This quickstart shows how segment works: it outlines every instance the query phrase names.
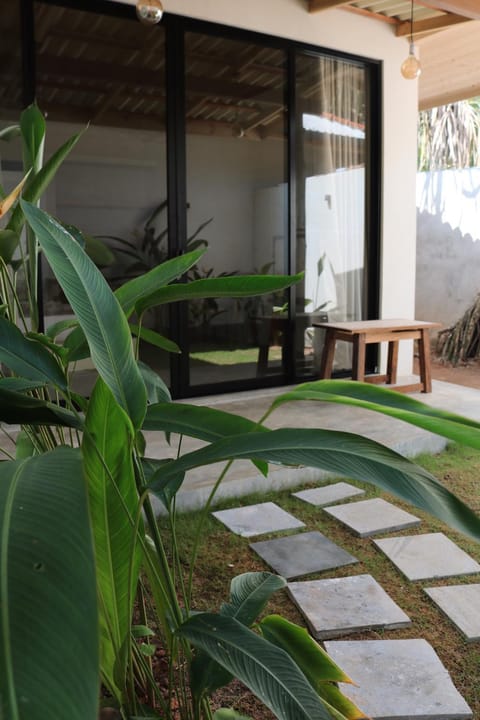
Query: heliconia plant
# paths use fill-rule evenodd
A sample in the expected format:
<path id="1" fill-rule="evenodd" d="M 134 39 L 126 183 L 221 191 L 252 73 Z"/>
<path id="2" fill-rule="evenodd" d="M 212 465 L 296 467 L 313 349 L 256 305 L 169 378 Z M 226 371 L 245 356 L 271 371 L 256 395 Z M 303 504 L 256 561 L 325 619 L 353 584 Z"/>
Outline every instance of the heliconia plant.
<path id="1" fill-rule="evenodd" d="M 210 710 L 209 695 L 237 676 L 282 720 L 351 719 L 366 717 L 338 690 L 337 683 L 350 681 L 305 630 L 273 614 L 257 621 L 272 594 L 286 585 L 284 579 L 270 573 L 248 573 L 233 579 L 229 600 L 216 612 L 197 612 L 192 603 L 192 576 L 185 578 L 176 552 L 169 557 L 150 498 L 153 494 L 163 503 L 169 524 L 171 546 L 176 549 L 175 499 L 187 470 L 223 460 L 228 463 L 215 485 L 214 491 L 235 458 L 248 458 L 265 474 L 269 462 L 311 465 L 370 482 L 415 504 L 479 540 L 480 519 L 426 471 L 378 443 L 349 433 L 320 429 L 268 429 L 263 422 L 282 403 L 298 400 L 317 400 L 358 405 L 389 414 L 451 438 L 480 448 L 480 424 L 426 406 L 402 395 L 363 384 L 329 381 L 303 384 L 275 399 L 266 416 L 255 421 L 211 408 L 171 402 L 168 388 L 152 369 L 137 360 L 140 337 L 146 337 L 165 350 L 179 351 L 174 342 L 158 333 L 143 334 L 143 314 L 149 308 L 175 301 L 209 297 L 243 297 L 280 291 L 298 280 L 298 276 L 238 276 L 179 281 L 201 256 L 201 249 L 168 261 L 112 291 L 83 246 L 80 235 L 38 209 L 31 194 L 9 209 L 19 226 L 26 221 L 35 253 L 24 256 L 24 269 L 42 251 L 70 305 L 73 318 L 42 333 L 17 327 L 20 308 L 13 278 L 19 270 L 9 253 L 2 254 L 2 311 L 0 319 L 0 423 L 21 427 L 14 448 L 0 465 L 0 716 L 13 720 L 97 720 L 101 684 L 122 719 L 172 718 L 171 699 L 175 695 L 182 720 L 226 720 L 241 717 L 231 709 Z M 205 441 L 203 448 L 164 460 L 149 458 L 146 431 L 189 436 Z M 72 391 L 70 379 L 74 362 L 89 355 L 98 377 L 89 398 Z M 161 692 L 152 671 L 151 654 L 160 641 L 168 658 L 169 697 Z M 155 623 L 149 623 L 145 610 L 146 587 L 155 611 Z M 41 126 L 35 107 L 26 115 L 37 129 Z M 56 342 L 57 333 L 69 330 L 62 344 Z M 193 573 L 198 545 L 194 546 L 190 565 Z M 211 494 L 198 530 L 214 498 Z"/>

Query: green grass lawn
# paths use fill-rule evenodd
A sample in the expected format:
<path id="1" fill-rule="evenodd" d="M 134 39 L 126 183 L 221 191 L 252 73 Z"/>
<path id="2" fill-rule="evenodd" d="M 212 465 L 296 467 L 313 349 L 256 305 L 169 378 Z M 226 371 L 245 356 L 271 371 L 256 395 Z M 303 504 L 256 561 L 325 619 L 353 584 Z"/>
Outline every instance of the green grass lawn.
<path id="1" fill-rule="evenodd" d="M 308 576 L 302 579 L 316 579 L 370 573 L 412 619 L 413 625 L 407 629 L 379 632 L 368 631 L 345 637 L 351 639 L 400 638 L 423 638 L 430 642 L 451 674 L 453 681 L 472 709 L 474 718 L 480 718 L 480 643 L 466 643 L 462 636 L 437 608 L 423 591 L 423 587 L 451 584 L 480 582 L 480 575 L 436 581 L 408 582 L 375 547 L 370 539 L 356 537 L 321 510 L 292 497 L 290 490 L 268 494 L 257 494 L 223 503 L 217 507 L 233 507 L 272 500 L 305 523 L 305 530 L 318 530 L 359 559 L 358 565 Z M 199 609 L 218 609 L 221 603 L 227 599 L 231 577 L 241 573 L 268 569 L 249 547 L 249 540 L 235 535 L 227 530 L 217 521 L 209 515 L 204 526 L 194 582 L 194 606 Z M 480 452 L 454 446 L 437 456 L 422 456 L 416 460 L 479 513 L 480 511 Z M 421 526 L 403 533 L 412 534 L 443 531 L 463 549 L 480 562 L 480 545 L 454 531 L 422 512 L 383 493 L 383 497 L 422 518 Z M 177 517 L 177 529 L 180 542 L 180 555 L 187 574 L 195 529 L 200 513 L 188 513 Z M 302 617 L 288 597 L 284 590 L 275 595 L 267 608 L 268 612 L 278 612 L 298 623 L 305 625 Z M 253 711 L 249 696 L 234 690 L 233 700 L 237 701 L 237 709 L 259 720 L 273 717 L 259 708 Z M 366 490 L 366 498 L 381 494 L 372 486 L 349 480 L 353 484 Z M 280 535 L 276 533 L 270 536 L 262 535 L 261 540 Z M 231 693 L 227 702 L 233 702 Z"/>

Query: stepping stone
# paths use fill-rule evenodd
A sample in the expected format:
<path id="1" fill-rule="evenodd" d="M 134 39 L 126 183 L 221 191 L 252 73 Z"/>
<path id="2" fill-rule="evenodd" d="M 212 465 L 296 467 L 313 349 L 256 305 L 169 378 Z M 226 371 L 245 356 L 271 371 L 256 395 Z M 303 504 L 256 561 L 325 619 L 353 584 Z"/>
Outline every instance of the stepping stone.
<path id="1" fill-rule="evenodd" d="M 380 498 L 376 498 L 367 500 L 325 508 L 325 512 L 334 517 L 360 537 L 367 537 L 384 532 L 396 531 L 418 526 L 422 520 L 413 515 Z"/>
<path id="2" fill-rule="evenodd" d="M 423 589 L 429 596 L 447 616 L 464 636 L 468 642 L 476 641 L 480 639 L 480 584 L 462 584 L 464 585 L 449 586 Z"/>
<path id="3" fill-rule="evenodd" d="M 369 574 L 342 578 L 289 583 L 287 589 L 291 597 L 304 616 L 313 636 L 318 639 L 332 638 L 367 629 L 398 629 L 411 625 L 410 619 Z"/>
<path id="4" fill-rule="evenodd" d="M 275 571 L 287 579 L 291 579 L 315 572 L 319 572 L 358 562 L 356 558 L 331 541 L 319 532 L 313 531 L 270 540 L 253 543 L 249 546 Z"/>
<path id="5" fill-rule="evenodd" d="M 327 486 L 300 491 L 292 494 L 293 496 L 310 504 L 321 507 L 340 500 L 359 495 L 364 495 L 365 491 L 345 482 L 338 482 Z"/>
<path id="6" fill-rule="evenodd" d="M 325 643 L 325 650 L 359 687 L 341 683 L 340 688 L 366 715 L 375 720 L 413 720 L 417 718 L 424 720 L 459 720 L 472 717 L 471 710 L 452 682 L 448 672 L 431 646 L 423 639 L 405 640 L 346 641 L 330 641 Z"/>
<path id="7" fill-rule="evenodd" d="M 472 558 L 442 533 L 431 533 L 422 535 L 387 538 L 373 541 L 377 546 L 409 580 L 425 580 L 480 572 L 480 565 Z"/>
<path id="8" fill-rule="evenodd" d="M 231 531 L 244 537 L 249 537 L 265 533 L 304 527 L 304 523 L 300 521 L 274 503 L 272 502 L 267 502 L 248 506 L 213 512 L 212 515 L 229 528 Z"/>

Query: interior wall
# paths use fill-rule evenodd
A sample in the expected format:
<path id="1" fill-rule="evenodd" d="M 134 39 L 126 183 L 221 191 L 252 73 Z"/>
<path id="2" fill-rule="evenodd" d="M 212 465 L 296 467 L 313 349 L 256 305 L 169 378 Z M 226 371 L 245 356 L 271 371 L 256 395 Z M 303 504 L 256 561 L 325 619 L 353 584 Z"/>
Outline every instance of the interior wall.
<path id="1" fill-rule="evenodd" d="M 383 67 L 383 132 L 382 239 L 380 309 L 380 317 L 414 318 L 415 278 L 415 188 L 416 164 L 416 129 L 418 98 L 417 82 L 405 80 L 400 73 L 400 65 L 409 51 L 406 38 L 396 38 L 392 25 L 354 14 L 344 9 L 335 9 L 311 14 L 307 13 L 305 0 L 244 0 L 240 3 L 236 0 L 163 0 L 164 9 L 168 12 L 289 38 L 382 61 Z M 412 365 L 412 349 L 408 342 L 400 345 L 399 373 L 409 373 Z M 127 0 L 131 5 L 135 0 Z"/>

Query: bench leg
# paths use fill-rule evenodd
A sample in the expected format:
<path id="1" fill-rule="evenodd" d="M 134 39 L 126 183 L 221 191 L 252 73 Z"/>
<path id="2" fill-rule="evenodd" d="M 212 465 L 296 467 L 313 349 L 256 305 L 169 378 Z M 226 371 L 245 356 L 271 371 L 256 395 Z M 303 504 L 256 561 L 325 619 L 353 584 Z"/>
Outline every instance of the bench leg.
<path id="1" fill-rule="evenodd" d="M 389 341 L 388 346 L 387 376 L 386 381 L 387 384 L 396 384 L 397 380 L 398 358 L 398 341 Z"/>
<path id="2" fill-rule="evenodd" d="M 330 379 L 332 373 L 335 349 L 336 339 L 335 330 L 328 328 L 326 330 L 319 375 L 320 375 L 320 379 Z"/>
<path id="3" fill-rule="evenodd" d="M 419 354 L 420 376 L 422 387 L 422 393 L 430 393 L 432 390 L 431 371 L 430 362 L 430 338 L 428 329 L 423 329 L 420 331 L 421 335 L 418 341 Z"/>
<path id="4" fill-rule="evenodd" d="M 352 379 L 363 382 L 365 378 L 365 364 L 366 350 L 365 333 L 357 333 L 353 339 L 353 352 L 352 375 Z"/>

